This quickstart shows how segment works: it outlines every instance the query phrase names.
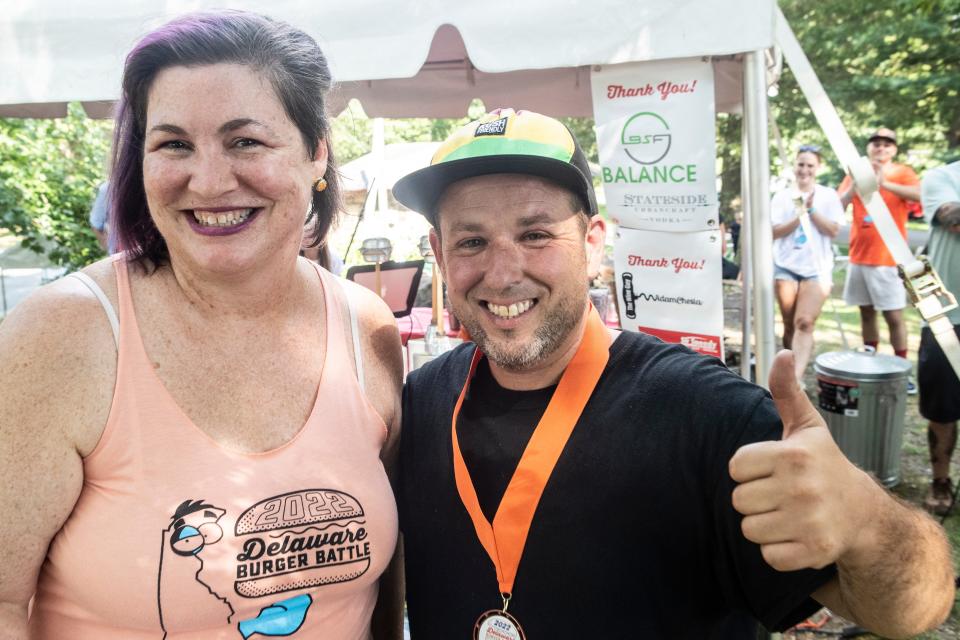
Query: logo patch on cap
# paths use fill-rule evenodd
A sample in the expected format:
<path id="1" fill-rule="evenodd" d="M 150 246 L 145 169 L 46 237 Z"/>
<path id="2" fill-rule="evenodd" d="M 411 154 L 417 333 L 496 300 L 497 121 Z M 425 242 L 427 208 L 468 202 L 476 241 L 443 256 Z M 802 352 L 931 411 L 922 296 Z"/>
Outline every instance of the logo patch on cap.
<path id="1" fill-rule="evenodd" d="M 476 130 L 474 136 L 476 137 L 490 135 L 505 135 L 507 124 L 507 116 L 490 122 L 479 125 Z"/>

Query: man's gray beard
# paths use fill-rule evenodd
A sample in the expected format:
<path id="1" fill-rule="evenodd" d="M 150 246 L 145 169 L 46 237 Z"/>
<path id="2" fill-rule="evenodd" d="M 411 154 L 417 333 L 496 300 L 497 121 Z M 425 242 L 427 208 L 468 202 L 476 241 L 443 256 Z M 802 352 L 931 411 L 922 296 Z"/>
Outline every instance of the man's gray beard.
<path id="1" fill-rule="evenodd" d="M 535 332 L 532 341 L 518 350 L 501 349 L 495 342 L 490 340 L 479 322 L 467 321 L 463 322 L 472 339 L 478 346 L 485 356 L 502 368 L 510 371 L 521 372 L 553 353 L 576 327 L 581 318 L 581 312 L 576 310 L 586 304 L 586 297 L 579 299 L 579 304 L 573 304 L 565 301 Z"/>

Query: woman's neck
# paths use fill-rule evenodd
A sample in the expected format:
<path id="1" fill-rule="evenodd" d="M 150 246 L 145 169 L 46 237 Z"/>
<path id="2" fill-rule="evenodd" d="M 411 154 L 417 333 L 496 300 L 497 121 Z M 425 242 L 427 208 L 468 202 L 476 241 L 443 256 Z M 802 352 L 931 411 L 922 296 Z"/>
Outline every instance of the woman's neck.
<path id="1" fill-rule="evenodd" d="M 285 313 L 290 308 L 299 304 L 305 291 L 305 284 L 310 274 L 306 274 L 306 270 L 314 271 L 309 264 L 294 257 L 288 260 L 278 257 L 265 267 L 254 270 L 229 272 L 201 272 L 179 263 L 171 255 L 171 263 L 165 268 L 173 278 L 169 280 L 171 295 L 183 299 L 193 311 L 200 315 L 221 322 L 228 318 L 243 320 L 267 317 Z"/>

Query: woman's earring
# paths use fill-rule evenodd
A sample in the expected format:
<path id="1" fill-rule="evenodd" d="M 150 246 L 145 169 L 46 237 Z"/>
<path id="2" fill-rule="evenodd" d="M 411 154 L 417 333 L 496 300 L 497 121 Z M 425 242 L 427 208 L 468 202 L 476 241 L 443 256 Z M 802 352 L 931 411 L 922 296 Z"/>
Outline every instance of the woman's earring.
<path id="1" fill-rule="evenodd" d="M 318 193 L 325 191 L 328 185 L 328 184 L 325 178 L 322 177 L 316 181 L 313 186 L 314 191 Z"/>

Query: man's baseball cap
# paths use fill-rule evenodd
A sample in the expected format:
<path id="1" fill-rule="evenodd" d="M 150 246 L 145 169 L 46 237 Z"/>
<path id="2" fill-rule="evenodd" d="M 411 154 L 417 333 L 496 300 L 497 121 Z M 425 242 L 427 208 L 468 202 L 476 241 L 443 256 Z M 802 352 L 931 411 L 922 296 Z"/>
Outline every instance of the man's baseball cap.
<path id="1" fill-rule="evenodd" d="M 456 181 L 489 174 L 516 173 L 538 176 L 554 182 L 578 195 L 587 206 L 592 217 L 598 211 L 587 159 L 573 134 L 558 120 L 534 112 L 497 109 L 462 127 L 449 136 L 436 151 L 429 166 L 404 176 L 393 186 L 394 197 L 405 206 L 424 215 L 436 227 L 436 205 L 446 188 Z"/>
<path id="2" fill-rule="evenodd" d="M 886 140 L 896 145 L 897 143 L 897 137 L 895 132 L 888 128 L 880 127 L 868 139 L 868 143 L 875 141 L 873 140 L 881 139 Z"/>

